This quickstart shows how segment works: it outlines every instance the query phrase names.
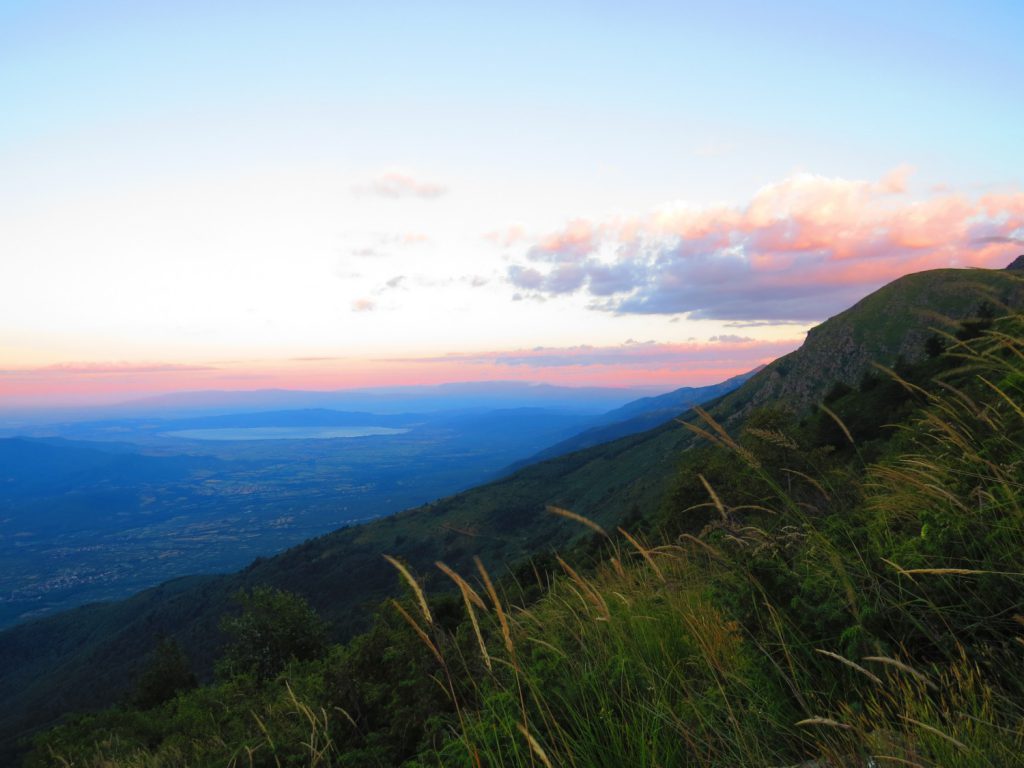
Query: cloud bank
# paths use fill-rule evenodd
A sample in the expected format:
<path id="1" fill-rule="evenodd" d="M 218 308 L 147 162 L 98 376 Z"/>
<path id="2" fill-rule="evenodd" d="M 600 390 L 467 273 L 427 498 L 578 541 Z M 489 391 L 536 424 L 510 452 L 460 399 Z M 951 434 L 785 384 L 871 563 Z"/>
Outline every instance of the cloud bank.
<path id="1" fill-rule="evenodd" d="M 530 349 L 464 354 L 451 354 L 438 357 L 411 358 L 392 362 L 415 363 L 439 363 L 467 365 L 486 365 L 537 369 L 602 367 L 640 370 L 657 369 L 686 372 L 696 369 L 720 369 L 738 373 L 768 362 L 795 349 L 801 343 L 801 339 L 766 341 L 735 335 L 714 336 L 707 341 L 694 341 L 682 343 L 665 343 L 630 340 L 620 345 L 606 346 L 581 345 L 568 347 L 535 347 Z"/>
<path id="2" fill-rule="evenodd" d="M 1024 193 L 989 194 L 976 199 L 957 194 L 937 193 L 923 200 L 909 198 L 906 189 L 907 168 L 899 168 L 877 182 L 798 174 L 760 189 L 745 206 L 699 207 L 677 203 L 646 217 L 602 221 L 574 220 L 558 231 L 534 240 L 518 263 L 508 266 L 507 278 L 525 297 L 540 298 L 579 293 L 591 298 L 590 308 L 617 313 L 666 314 L 688 313 L 689 317 L 739 321 L 817 321 L 836 313 L 882 284 L 910 272 L 943 267 L 1002 267 L 1024 248 Z"/>

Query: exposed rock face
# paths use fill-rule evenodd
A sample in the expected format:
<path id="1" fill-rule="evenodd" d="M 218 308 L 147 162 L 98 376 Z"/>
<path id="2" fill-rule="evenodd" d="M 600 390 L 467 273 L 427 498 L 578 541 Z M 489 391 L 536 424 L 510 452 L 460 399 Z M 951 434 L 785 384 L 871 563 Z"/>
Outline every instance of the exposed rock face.
<path id="1" fill-rule="evenodd" d="M 868 296 L 852 307 L 809 331 L 806 342 L 797 350 L 775 361 L 720 404 L 729 410 L 729 419 L 739 417 L 760 405 L 770 402 L 781 403 L 797 412 L 805 411 L 821 401 L 836 381 L 855 388 L 875 363 L 891 367 L 902 361 L 912 363 L 924 359 L 926 341 L 939 330 L 953 331 L 960 321 L 975 316 L 985 303 L 997 314 L 1024 308 L 1024 275 L 1005 270 L 945 269 L 912 274 L 899 279 Z M 1024 272 L 1023 256 L 1013 264 L 1021 263 L 1020 270 Z"/>

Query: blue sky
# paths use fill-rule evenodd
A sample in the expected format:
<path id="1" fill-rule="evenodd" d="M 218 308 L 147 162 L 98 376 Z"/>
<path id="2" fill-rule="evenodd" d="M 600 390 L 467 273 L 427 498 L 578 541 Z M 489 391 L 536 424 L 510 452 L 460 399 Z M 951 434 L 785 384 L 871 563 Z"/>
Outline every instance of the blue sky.
<path id="1" fill-rule="evenodd" d="M 207 367 L 224 360 L 251 376 L 323 385 L 509 375 L 507 367 L 398 370 L 385 361 L 450 355 L 499 358 L 535 348 L 623 350 L 623 366 L 517 367 L 514 376 L 572 381 L 644 382 L 630 340 L 670 347 L 741 335 L 767 354 L 873 287 L 908 269 L 935 266 L 994 266 L 1015 248 L 1020 226 L 1015 195 L 1024 187 L 1024 47 L 1021 3 L 359 3 L 198 3 L 2 2 L 0 6 L 0 254 L 0 368 L 46 379 L 54 397 L 84 385 L 55 381 L 72 370 Z M 861 281 L 821 239 L 769 237 L 765 222 L 731 215 L 770 199 L 775 220 L 806 231 L 821 223 L 857 230 L 861 247 L 844 250 L 869 261 Z M 756 359 L 723 348 L 720 365 L 661 368 L 658 381 L 692 383 L 724 375 Z M 92 392 L 193 386 L 195 379 L 140 380 L 90 378 Z M 827 289 L 818 302 L 796 308 L 809 267 Z M 283 363 L 293 356 L 336 358 L 336 367 L 297 372 Z M 708 236 L 679 210 L 718 211 Z M 747 286 L 728 301 L 699 302 L 726 284 Z M 976 247 L 981 228 L 1002 239 L 1002 249 Z M 889 255 L 862 241 L 884 228 Z M 567 230 L 589 234 L 570 251 L 561 252 Z M 766 290 L 784 298 L 768 307 L 755 298 Z M 931 217 L 907 238 L 907 221 Z"/>

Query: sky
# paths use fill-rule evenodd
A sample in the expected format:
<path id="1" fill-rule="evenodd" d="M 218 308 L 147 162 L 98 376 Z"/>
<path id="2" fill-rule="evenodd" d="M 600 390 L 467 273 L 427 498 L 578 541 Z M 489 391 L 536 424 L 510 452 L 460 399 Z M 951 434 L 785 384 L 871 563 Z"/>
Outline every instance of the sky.
<path id="1" fill-rule="evenodd" d="M 0 405 L 23 406 L 111 402 L 175 390 L 270 388 L 324 389 L 479 380 L 511 380 L 666 389 L 717 382 L 797 348 L 807 330 L 900 274 L 938 267 L 1002 267 L 1024 250 L 1024 5 L 1018 2 L 349 3 L 345 2 L 0 2 Z"/>

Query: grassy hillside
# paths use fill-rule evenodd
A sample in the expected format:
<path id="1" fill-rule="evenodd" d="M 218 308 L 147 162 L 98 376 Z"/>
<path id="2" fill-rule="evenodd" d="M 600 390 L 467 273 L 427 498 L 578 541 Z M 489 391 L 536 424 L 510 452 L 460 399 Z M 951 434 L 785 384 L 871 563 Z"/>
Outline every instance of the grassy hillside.
<path id="1" fill-rule="evenodd" d="M 711 414 L 695 414 L 688 432 L 700 437 L 669 484 L 672 503 L 620 533 L 570 513 L 546 514 L 555 527 L 582 530 L 588 537 L 563 555 L 495 583 L 481 563 L 455 567 L 446 578 L 458 585 L 458 599 L 440 596 L 402 568 L 387 568 L 407 597 L 381 612 L 371 631 L 344 645 L 283 658 L 269 677 L 222 664 L 215 685 L 174 693 L 156 705 L 117 708 L 71 722 L 40 737 L 27 764 L 167 768 L 186 765 L 625 766 L 1017 766 L 1024 751 L 1024 583 L 1020 555 L 1024 546 L 1024 315 L 962 328 L 945 353 L 829 393 L 827 408 L 798 415 L 776 407 L 753 410 L 742 428 L 727 430 Z M 316 629 L 316 617 L 284 596 L 267 598 L 290 608 L 273 614 L 298 633 Z M 237 631 L 227 658 L 236 660 L 247 645 Z M 258 627 L 259 615 L 251 612 L 231 626 Z"/>
<path id="2" fill-rule="evenodd" d="M 545 505 L 553 504 L 574 510 L 611 529 L 624 522 L 631 526 L 680 509 L 696 481 L 692 470 L 680 484 L 679 467 L 704 451 L 696 433 L 672 422 L 651 431 L 532 466 L 502 480 L 372 524 L 323 536 L 230 576 L 173 582 L 121 603 L 93 606 L 0 633 L 0 695 L 7 704 L 0 727 L 8 739 L 69 710 L 96 707 L 112 701 L 130 687 L 160 635 L 177 639 L 200 671 L 208 674 L 220 643 L 219 617 L 231 607 L 230 595 L 240 589 L 266 583 L 301 594 L 329 621 L 335 637 L 343 638 L 369 626 L 373 608 L 396 587 L 394 573 L 381 556 L 385 552 L 402 557 L 432 590 L 447 582 L 431 565 L 438 559 L 467 574 L 475 554 L 496 574 L 527 556 L 565 546 L 579 536 L 580 530 L 545 512 Z M 938 314 L 960 319 L 974 315 L 982 304 L 1021 306 L 1021 282 L 1010 273 L 942 270 L 903 278 L 814 330 L 802 348 L 778 361 L 708 409 L 714 418 L 734 428 L 758 408 L 773 404 L 790 413 L 805 414 L 839 382 L 857 386 L 876 360 L 889 364 L 926 359 L 925 345 Z M 770 418 L 761 429 L 770 436 L 773 428 Z M 716 477 L 729 478 L 729 470 L 720 468 Z"/>

